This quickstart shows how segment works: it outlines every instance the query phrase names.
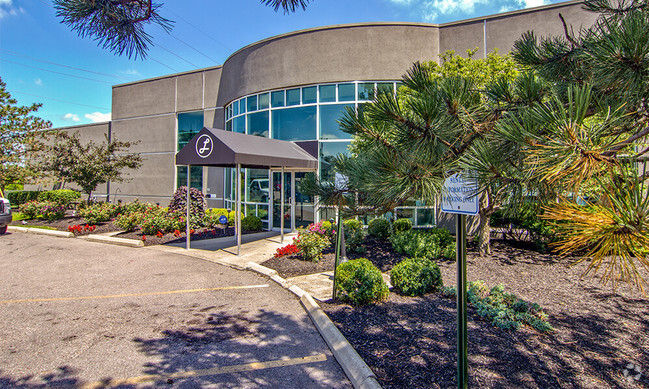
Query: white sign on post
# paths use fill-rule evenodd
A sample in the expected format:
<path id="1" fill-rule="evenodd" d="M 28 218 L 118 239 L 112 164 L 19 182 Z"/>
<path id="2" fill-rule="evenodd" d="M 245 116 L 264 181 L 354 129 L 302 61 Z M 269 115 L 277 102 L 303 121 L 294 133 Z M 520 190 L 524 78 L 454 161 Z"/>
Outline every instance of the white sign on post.
<path id="1" fill-rule="evenodd" d="M 456 173 L 445 180 L 441 208 L 442 212 L 458 214 L 473 215 L 477 215 L 479 208 L 479 196 L 475 195 L 478 189 L 477 181 L 468 179 L 460 173 Z"/>

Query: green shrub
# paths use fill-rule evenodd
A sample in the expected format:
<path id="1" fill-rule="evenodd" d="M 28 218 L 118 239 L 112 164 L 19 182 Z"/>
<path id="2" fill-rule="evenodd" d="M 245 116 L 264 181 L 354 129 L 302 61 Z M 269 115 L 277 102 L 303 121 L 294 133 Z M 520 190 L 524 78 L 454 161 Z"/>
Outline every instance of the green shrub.
<path id="1" fill-rule="evenodd" d="M 232 210 L 234 211 L 229 211 L 227 216 L 228 218 L 228 226 L 235 226 L 236 220 L 236 211 Z M 240 215 L 241 221 L 244 217 L 244 215 L 242 211 Z"/>
<path id="2" fill-rule="evenodd" d="M 34 219 L 40 215 L 41 206 L 39 201 L 34 200 L 32 200 L 25 203 L 21 204 L 19 208 L 21 213 L 28 219 Z"/>
<path id="3" fill-rule="evenodd" d="M 56 202 L 50 201 L 44 201 L 40 203 L 40 213 L 44 219 L 51 221 L 62 219 L 65 217 L 66 207 L 62 205 L 57 204 Z"/>
<path id="4" fill-rule="evenodd" d="M 225 216 L 227 219 L 229 213 L 227 209 L 221 208 L 210 208 L 206 210 L 204 220 L 204 224 L 209 227 L 214 227 L 222 225 L 219 220 L 220 216 Z M 229 223 L 229 218 L 228 221 Z"/>
<path id="5" fill-rule="evenodd" d="M 140 223 L 142 217 L 142 213 L 138 212 L 128 212 L 119 215 L 115 218 L 114 222 L 116 226 L 123 230 L 128 232 L 136 230 Z"/>
<path id="6" fill-rule="evenodd" d="M 497 285 L 490 289 L 486 285 L 483 281 L 468 282 L 467 293 L 467 297 L 468 303 L 474 307 L 479 315 L 500 329 L 509 330 L 517 330 L 523 325 L 528 325 L 541 332 L 547 332 L 555 330 L 548 322 L 548 317 L 538 304 L 528 302 L 518 298 L 513 294 L 505 292 L 503 284 Z M 442 291 L 443 295 L 448 297 L 455 296 L 456 292 L 456 288 L 444 288 Z"/>
<path id="7" fill-rule="evenodd" d="M 342 300 L 347 301 L 355 305 L 362 305 L 387 299 L 389 291 L 379 269 L 374 266 L 370 261 L 365 258 L 361 258 L 345 262 L 339 265 L 336 272 L 336 288 L 338 295 Z"/>
<path id="8" fill-rule="evenodd" d="M 202 226 L 205 213 L 206 202 L 202 192 L 194 188 L 190 188 L 190 200 L 191 204 L 190 209 L 190 215 L 192 215 L 192 220 L 196 220 L 198 226 Z M 174 196 L 169 205 L 168 209 L 169 213 L 179 214 L 182 213 L 186 215 L 187 211 L 187 186 L 181 186 L 175 191 Z"/>
<path id="9" fill-rule="evenodd" d="M 141 222 L 141 226 L 142 232 L 146 235 L 153 235 L 159 232 L 165 233 L 170 232 L 176 229 L 183 230 L 180 228 L 175 228 L 172 219 L 165 213 L 161 213 L 159 214 L 152 214 L 148 216 Z"/>
<path id="10" fill-rule="evenodd" d="M 149 209 L 160 206 L 154 204 L 148 203 L 142 203 L 137 199 L 132 202 L 122 205 L 121 204 L 120 214 L 139 213 L 145 213 Z"/>
<path id="11" fill-rule="evenodd" d="M 314 262 L 318 262 L 322 256 L 322 251 L 331 245 L 330 240 L 325 235 L 307 230 L 300 230 L 297 237 L 294 241 L 294 243 L 299 250 L 302 256 L 307 260 Z"/>
<path id="12" fill-rule="evenodd" d="M 33 200 L 20 205 L 20 212 L 28 219 L 33 219 L 40 217 L 52 221 L 61 219 L 65 217 L 65 207 L 57 204 L 56 202 L 48 201 L 39 201 Z"/>
<path id="13" fill-rule="evenodd" d="M 6 193 L 6 197 L 11 203 L 12 207 L 17 208 L 26 203 L 30 201 L 34 201 L 38 199 L 39 191 L 26 191 L 12 191 Z"/>
<path id="14" fill-rule="evenodd" d="M 446 258 L 451 259 L 455 258 L 455 244 L 453 238 L 447 230 L 443 229 L 433 229 L 431 230 L 406 230 L 408 231 L 393 234 L 390 239 L 393 247 L 395 251 L 405 254 L 410 257 L 416 257 L 434 259 L 444 256 Z"/>
<path id="15" fill-rule="evenodd" d="M 436 291 L 442 287 L 443 283 L 440 270 L 437 264 L 425 258 L 410 258 L 404 260 L 392 268 L 390 276 L 392 285 L 403 294 L 410 296 L 417 296 Z"/>
<path id="16" fill-rule="evenodd" d="M 252 215 L 248 215 L 242 219 L 242 230 L 251 231 L 258 231 L 262 229 L 262 220 L 258 217 Z"/>
<path id="17" fill-rule="evenodd" d="M 368 235 L 384 240 L 389 238 L 390 234 L 391 226 L 389 221 L 384 218 L 380 217 L 374 219 L 369 222 L 368 227 Z"/>
<path id="18" fill-rule="evenodd" d="M 119 209 L 116 204 L 106 203 L 97 203 L 93 205 L 87 206 L 79 211 L 79 215 L 85 220 L 87 224 L 92 225 L 109 221 L 114 218 L 119 214 Z"/>
<path id="19" fill-rule="evenodd" d="M 362 244 L 364 235 L 363 232 L 363 226 L 362 222 L 358 220 L 351 219 L 343 221 L 344 230 L 345 236 L 345 244 L 348 251 L 353 252 L 360 252 L 364 251 Z"/>
<path id="20" fill-rule="evenodd" d="M 412 221 L 409 219 L 404 218 L 396 220 L 393 224 L 392 229 L 393 229 L 393 233 L 398 233 L 408 231 L 412 229 Z"/>
<path id="21" fill-rule="evenodd" d="M 39 193 L 37 197 L 39 201 L 51 201 L 56 203 L 61 206 L 69 207 L 71 203 L 80 199 L 82 195 L 78 192 L 73 190 L 65 189 L 58 189 L 60 190 L 44 191 Z"/>

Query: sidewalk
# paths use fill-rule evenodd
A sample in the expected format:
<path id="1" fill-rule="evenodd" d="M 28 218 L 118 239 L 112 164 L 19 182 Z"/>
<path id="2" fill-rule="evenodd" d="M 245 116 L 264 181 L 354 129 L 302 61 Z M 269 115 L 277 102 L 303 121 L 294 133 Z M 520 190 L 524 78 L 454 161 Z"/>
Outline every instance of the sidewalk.
<path id="1" fill-rule="evenodd" d="M 241 269 L 247 269 L 249 261 L 260 264 L 273 256 L 277 249 L 291 243 L 297 233 L 285 234 L 283 243 L 280 242 L 280 236 L 278 232 L 269 231 L 252 234 L 243 235 L 240 256 L 236 255 L 237 249 L 235 237 L 217 238 L 191 242 L 191 249 L 186 251 L 184 242 L 157 246 L 148 246 L 148 248 L 167 252 L 172 252 L 195 257 L 212 262 Z M 286 278 L 287 282 L 300 288 L 308 293 L 315 299 L 319 301 L 326 301 L 332 299 L 333 287 L 333 269 L 332 271 Z M 386 272 L 383 277 L 390 288 L 389 276 Z"/>

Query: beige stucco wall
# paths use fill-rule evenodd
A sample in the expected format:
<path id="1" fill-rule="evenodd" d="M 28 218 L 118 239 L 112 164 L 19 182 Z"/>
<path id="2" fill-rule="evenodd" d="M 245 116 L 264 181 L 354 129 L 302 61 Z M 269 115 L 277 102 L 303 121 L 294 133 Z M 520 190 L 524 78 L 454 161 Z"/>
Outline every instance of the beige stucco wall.
<path id="1" fill-rule="evenodd" d="M 175 189 L 174 177 L 175 167 L 174 162 L 176 157 L 172 154 L 142 154 L 142 167 L 135 172 L 131 171 L 128 177 L 130 180 L 120 183 L 113 182 L 110 187 L 111 201 L 114 196 L 117 200 L 121 198 L 128 202 L 132 201 L 137 197 L 143 202 L 145 198 L 158 200 L 152 202 L 159 202 L 166 205 L 172 197 Z"/>
<path id="2" fill-rule="evenodd" d="M 136 118 L 125 120 L 117 120 L 112 123 L 112 130 L 113 138 L 123 141 L 136 142 L 140 142 L 132 147 L 128 151 L 142 153 L 152 152 L 156 153 L 163 152 L 175 152 L 176 138 L 176 117 L 174 113 L 151 117 Z"/>
<path id="3" fill-rule="evenodd" d="M 438 52 L 438 26 L 412 23 L 393 24 L 389 23 L 366 24 L 335 26 L 301 31 L 267 39 L 241 49 L 226 60 L 223 67 L 223 71 L 217 104 L 222 106 L 241 96 L 266 90 L 309 84 L 342 81 L 367 80 L 389 80 L 400 79 L 407 69 L 416 61 L 436 59 Z"/>
<path id="4" fill-rule="evenodd" d="M 487 52 L 492 52 L 497 48 L 500 54 L 508 53 L 513 47 L 515 41 L 528 31 L 532 31 L 538 36 L 564 36 L 564 30 L 559 14 L 563 16 L 568 26 L 572 26 L 575 33 L 579 32 L 580 28 L 591 26 L 595 21 L 597 15 L 584 10 L 581 1 L 572 1 L 519 11 L 515 11 L 457 22 L 447 23 L 440 26 L 440 41 L 439 45 L 440 53 L 453 49 L 458 54 L 464 55 L 466 50 L 478 48 L 475 58 L 484 57 L 485 35 L 486 26 L 486 44 Z"/>

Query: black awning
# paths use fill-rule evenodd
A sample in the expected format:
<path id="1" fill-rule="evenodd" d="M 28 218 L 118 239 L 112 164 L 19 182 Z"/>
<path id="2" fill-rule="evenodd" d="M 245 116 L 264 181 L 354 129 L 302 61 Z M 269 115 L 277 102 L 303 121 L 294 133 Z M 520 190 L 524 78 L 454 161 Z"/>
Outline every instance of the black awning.
<path id="1" fill-rule="evenodd" d="M 316 170 L 318 166 L 318 160 L 296 143 L 243 134 L 205 127 L 184 147 L 176 154 L 176 165 L 235 167 L 238 163 L 243 167 L 271 168 L 276 167 L 299 168 L 307 170 Z"/>

